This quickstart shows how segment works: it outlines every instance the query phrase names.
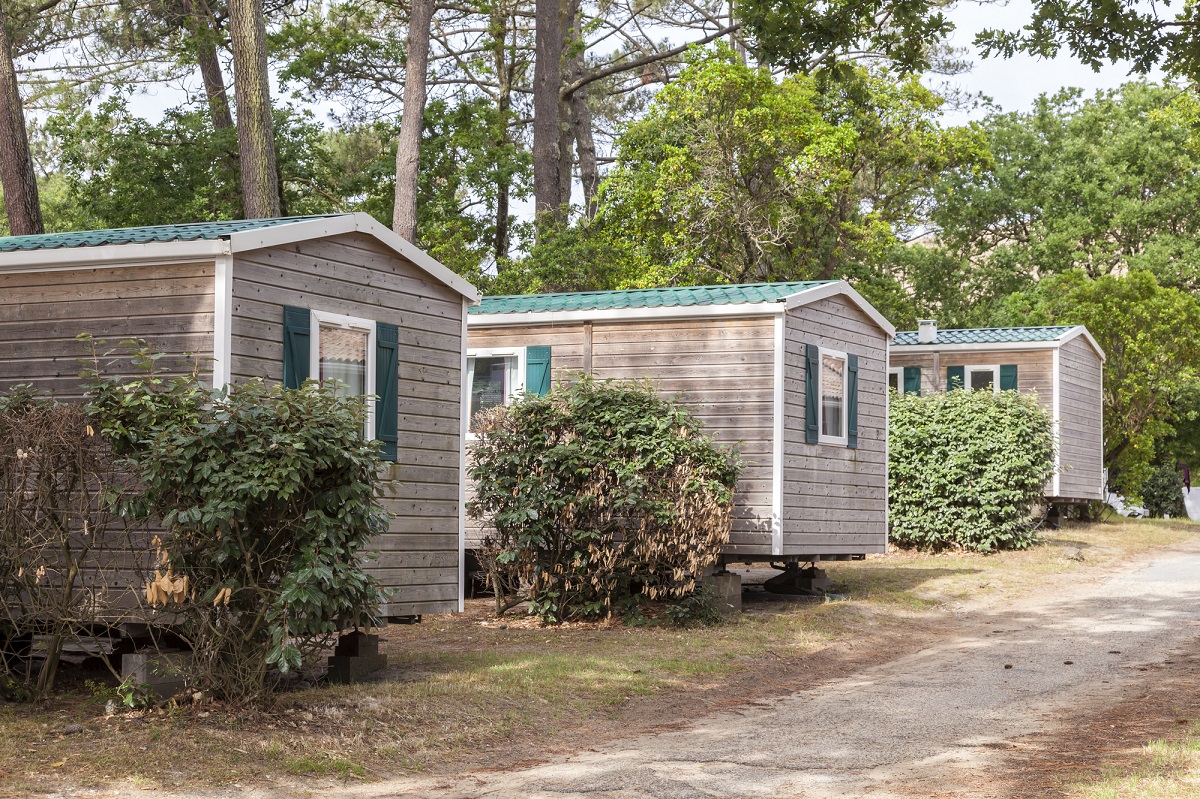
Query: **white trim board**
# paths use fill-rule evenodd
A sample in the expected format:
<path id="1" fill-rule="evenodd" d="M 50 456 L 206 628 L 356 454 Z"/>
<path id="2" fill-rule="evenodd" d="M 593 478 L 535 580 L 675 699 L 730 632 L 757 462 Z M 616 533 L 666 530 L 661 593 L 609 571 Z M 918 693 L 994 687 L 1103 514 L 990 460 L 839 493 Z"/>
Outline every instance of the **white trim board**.
<path id="1" fill-rule="evenodd" d="M 471 300 L 464 297 L 462 305 L 460 361 L 460 424 L 458 514 L 458 594 L 457 609 L 460 613 L 464 611 L 465 591 L 465 565 L 466 531 L 465 515 L 467 472 L 467 444 L 469 428 L 470 398 L 470 387 L 468 383 L 467 316 Z"/>
<path id="2" fill-rule="evenodd" d="M 119 244 L 5 252 L 0 253 L 0 274 L 69 269 L 116 268 L 152 264 L 174 264 L 212 260 L 227 255 L 356 232 L 371 236 L 440 282 L 452 288 L 474 304 L 481 297 L 474 286 L 418 248 L 379 223 L 367 213 L 358 213 L 302 220 L 257 229 L 236 232 L 220 238 L 161 242 Z"/>
<path id="3" fill-rule="evenodd" d="M 233 260 L 231 255 L 227 254 L 218 257 L 215 261 L 214 292 L 214 327 L 212 373 L 212 384 L 214 389 L 226 388 L 232 381 L 232 350 Z"/>
<path id="4" fill-rule="evenodd" d="M 1054 466 L 1055 470 L 1052 479 L 1052 491 L 1051 496 L 1056 497 L 1061 496 L 1061 476 L 1062 464 L 1061 441 L 1061 421 L 1060 400 L 1062 388 L 1061 379 L 1060 348 L 1055 348 L 1052 354 L 1052 387 L 1053 395 L 1052 406 L 1053 432 L 1055 448 Z"/>
<path id="5" fill-rule="evenodd" d="M 786 314 L 780 314 L 774 318 L 773 402 L 772 461 L 772 503 L 771 526 L 771 547 L 772 555 L 779 556 L 783 555 L 784 536 L 783 525 L 783 507 L 785 448 L 786 444 L 785 431 L 786 397 L 785 388 L 786 356 Z"/>
<path id="6" fill-rule="evenodd" d="M 1083 336 L 1099 356 L 1103 363 L 1107 358 L 1103 350 L 1084 326 L 1075 326 L 1057 339 L 1049 341 L 941 344 L 936 342 L 924 344 L 891 344 L 888 351 L 907 355 L 913 354 L 980 351 L 1023 351 L 1052 349 L 1056 350 L 1078 337 Z"/>
<path id="7" fill-rule="evenodd" d="M 591 321 L 636 321 L 670 319 L 696 319 L 764 316 L 784 314 L 789 310 L 835 296 L 845 296 L 861 309 L 878 326 L 890 337 L 894 336 L 895 328 L 857 292 L 844 281 L 838 281 L 795 293 L 778 301 L 767 302 L 626 308 L 472 314 L 468 321 L 469 326 L 477 328 L 493 328 L 550 325 Z"/>

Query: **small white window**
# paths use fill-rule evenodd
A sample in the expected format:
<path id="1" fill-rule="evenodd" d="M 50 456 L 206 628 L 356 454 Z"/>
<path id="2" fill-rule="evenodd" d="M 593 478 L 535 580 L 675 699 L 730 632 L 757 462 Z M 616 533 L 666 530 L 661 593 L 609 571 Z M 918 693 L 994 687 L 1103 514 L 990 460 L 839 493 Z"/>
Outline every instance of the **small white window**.
<path id="1" fill-rule="evenodd" d="M 848 441 L 846 428 L 847 418 L 847 382 L 848 378 L 847 357 L 843 352 L 821 349 L 818 383 L 820 442 L 846 445 Z"/>
<path id="2" fill-rule="evenodd" d="M 475 417 L 481 410 L 508 404 L 518 391 L 524 388 L 524 348 L 494 348 L 490 349 L 473 349 L 468 351 L 468 371 L 467 380 L 470 391 L 470 406 L 469 410 L 470 432 L 475 432 Z"/>
<path id="3" fill-rule="evenodd" d="M 342 396 L 371 397 L 374 393 L 376 334 L 375 321 L 311 310 L 310 374 L 320 382 L 335 381 L 337 393 Z M 367 416 L 364 432 L 366 440 L 374 439 L 374 402 L 367 401 Z"/>
<path id="4" fill-rule="evenodd" d="M 969 390 L 989 390 L 996 394 L 1000 391 L 999 365 L 989 365 L 985 366 L 965 366 L 965 387 Z"/>
<path id="5" fill-rule="evenodd" d="M 888 368 L 888 385 L 890 389 L 894 390 L 898 393 L 903 393 L 904 386 L 903 377 L 903 367 Z"/>

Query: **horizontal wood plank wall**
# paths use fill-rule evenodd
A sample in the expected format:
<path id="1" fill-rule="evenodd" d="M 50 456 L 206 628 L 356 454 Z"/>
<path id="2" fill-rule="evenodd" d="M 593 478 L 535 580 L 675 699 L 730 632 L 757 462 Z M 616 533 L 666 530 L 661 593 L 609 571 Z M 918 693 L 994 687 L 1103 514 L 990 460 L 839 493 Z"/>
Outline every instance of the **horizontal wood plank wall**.
<path id="1" fill-rule="evenodd" d="M 551 346 L 551 381 L 569 380 L 572 373 L 583 372 L 585 363 L 586 333 L 584 322 L 568 324 L 502 328 L 486 328 L 468 327 L 468 350 L 484 348 L 525 348 L 533 346 Z M 466 545 L 468 549 L 478 548 L 490 529 L 468 515 L 466 519 Z M 468 479 L 466 490 L 468 502 L 474 497 L 473 483 Z"/>
<path id="2" fill-rule="evenodd" d="M 725 552 L 770 552 L 771 476 L 771 429 L 773 318 L 664 321 L 654 322 L 593 322 L 591 329 L 591 373 L 600 379 L 652 378 L 664 396 L 679 394 L 718 441 L 728 445 L 739 444 L 746 465 L 737 493 L 733 537 Z M 470 328 L 469 348 L 550 345 L 553 375 L 556 380 L 583 370 L 587 351 L 585 322 L 542 327 Z M 468 547 L 482 538 L 482 529 L 468 521 Z"/>
<path id="3" fill-rule="evenodd" d="M 143 338 L 171 357 L 191 353 L 210 358 L 213 349 L 215 264 L 211 263 L 72 270 L 0 275 L 0 391 L 19 383 L 34 383 L 40 390 L 68 399 L 83 396 L 78 374 L 83 351 L 74 336 L 85 332 L 108 342 L 106 349 L 118 349 L 121 339 Z M 134 374 L 135 370 L 126 358 L 107 371 L 111 374 Z M 167 357 L 160 361 L 169 368 L 183 359 Z"/>
<path id="4" fill-rule="evenodd" d="M 458 540 L 462 296 L 365 235 L 357 233 L 236 254 L 233 274 L 232 373 L 235 382 L 257 377 L 276 383 L 282 379 L 282 315 L 285 304 L 396 324 L 399 328 L 399 462 L 390 468 L 390 484 L 382 499 L 392 517 L 389 531 L 370 545 L 381 553 L 370 569 L 393 594 L 385 610 L 388 615 L 410 615 L 456 611 L 458 596 Z"/>
<path id="5" fill-rule="evenodd" d="M 964 352 L 941 352 L 937 354 L 937 365 L 935 369 L 933 353 L 890 353 L 890 367 L 919 366 L 922 370 L 921 379 L 922 395 L 946 391 L 946 368 L 952 366 L 982 366 L 1012 364 L 1018 365 L 1018 390 L 1025 394 L 1036 393 L 1041 404 L 1049 410 L 1053 404 L 1052 350 L 1043 348 L 1025 351 L 1015 350 L 983 350 Z"/>
<path id="6" fill-rule="evenodd" d="M 772 493 L 771 467 L 774 317 L 753 317 L 618 323 L 606 321 L 593 323 L 592 372 L 597 378 L 651 377 L 664 397 L 678 394 L 718 442 L 728 446 L 736 445 L 745 463 L 736 493 L 733 526 L 725 554 L 770 552 Z"/>
<path id="7" fill-rule="evenodd" d="M 1102 498 L 1103 474 L 1103 416 L 1102 365 L 1099 356 L 1081 335 L 1064 344 L 1060 351 L 1059 368 L 1060 372 L 1059 429 L 1060 464 L 1063 470 L 1059 477 L 1059 497 L 1065 499 L 1089 500 Z"/>
<path id="8" fill-rule="evenodd" d="M 867 315 L 843 298 L 834 297 L 794 309 L 787 316 L 785 332 L 785 437 L 783 503 L 783 555 L 814 555 L 856 554 L 886 551 L 887 530 L 887 336 Z M 858 447 L 806 443 L 805 345 L 810 344 L 858 355 Z"/>

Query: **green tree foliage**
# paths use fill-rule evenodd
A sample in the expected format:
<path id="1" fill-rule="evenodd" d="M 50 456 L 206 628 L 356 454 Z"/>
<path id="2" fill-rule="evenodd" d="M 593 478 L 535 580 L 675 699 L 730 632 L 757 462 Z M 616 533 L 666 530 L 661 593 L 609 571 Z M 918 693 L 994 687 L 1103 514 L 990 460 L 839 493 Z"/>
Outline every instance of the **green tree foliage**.
<path id="1" fill-rule="evenodd" d="M 602 186 L 599 223 L 610 240 L 623 242 L 629 254 L 625 281 L 639 285 L 772 281 L 798 279 L 858 278 L 885 309 L 899 293 L 883 262 L 902 234 L 918 224 L 928 205 L 933 184 L 943 170 L 981 157 L 978 138 L 971 130 L 942 129 L 936 124 L 940 100 L 914 81 L 897 82 L 860 72 L 847 80 L 827 85 L 802 75 L 776 80 L 769 72 L 746 67 L 724 50 L 694 54 L 687 69 L 656 96 L 644 118 L 618 137 L 616 168 Z"/>
<path id="2" fill-rule="evenodd" d="M 1180 290 L 1160 286 L 1149 272 L 1134 272 L 1124 277 L 1105 275 L 1092 279 L 1079 270 L 1042 279 L 1035 287 L 1007 298 L 992 320 L 999 325 L 1085 324 L 1107 355 L 1104 371 L 1104 403 L 1105 463 L 1110 470 L 1110 487 L 1128 496 L 1138 497 L 1160 447 L 1194 406 L 1200 378 L 1200 340 L 1192 332 L 1200 328 L 1200 305 L 1194 297 Z"/>
<path id="3" fill-rule="evenodd" d="M 816 3 L 793 0 L 746 0 L 738 4 L 737 13 L 748 31 L 756 56 L 765 63 L 804 73 L 836 65 L 848 49 L 886 59 L 894 69 L 906 72 L 921 72 L 929 69 L 936 55 L 934 43 L 945 38 L 953 29 L 953 24 L 941 13 L 944 3 L 927 0 L 873 0 L 869 2 L 848 2 L 844 0 Z"/>
<path id="4" fill-rule="evenodd" d="M 1187 518 L 1187 512 L 1183 494 L 1184 486 L 1182 475 L 1173 465 L 1159 465 L 1152 470 L 1144 482 L 1141 490 L 1142 502 L 1149 517 L 1156 518 L 1170 517 L 1175 518 Z"/>
<path id="5" fill-rule="evenodd" d="M 1113 0 L 1101 3 L 1077 3 L 1066 0 L 1033 0 L 1033 15 L 1029 23 L 1018 30 L 988 29 L 977 34 L 976 43 L 986 55 L 996 54 L 1008 58 L 1021 51 L 1045 58 L 1052 58 L 1064 47 L 1076 58 L 1096 70 L 1106 63 L 1125 61 L 1132 62 L 1132 71 L 1146 75 L 1158 66 L 1194 81 L 1200 78 L 1200 20 L 1195 3 L 1181 3 L 1174 15 L 1167 14 L 1167 5 L 1148 4 L 1132 0 Z"/>
<path id="6" fill-rule="evenodd" d="M 378 503 L 379 454 L 374 442 L 363 441 L 364 403 L 311 383 L 297 391 L 250 381 L 227 395 L 209 390 L 195 374 L 162 376 L 152 368 L 159 356 L 141 350 L 135 360 L 149 369 L 141 379 L 101 378 L 91 382 L 89 410 L 98 429 L 126 456 L 142 484 L 142 496 L 131 506 L 137 516 L 159 519 L 165 531 L 157 544 L 160 571 L 147 586 L 147 602 L 174 614 L 175 624 L 194 649 L 190 675 L 201 688 L 235 702 L 261 696 L 271 667 L 286 673 L 300 668 L 305 658 L 349 624 L 368 623 L 382 599 L 361 558 L 369 539 L 387 529 L 387 514 Z"/>
<path id="7" fill-rule="evenodd" d="M 1051 416 L 1034 397 L 1011 391 L 998 392 L 956 390 L 922 397 L 915 394 L 892 395 L 889 413 L 889 492 L 890 540 L 901 546 L 932 550 L 959 548 L 984 552 L 1027 548 L 1037 542 L 1033 508 L 1042 498 L 1044 486 L 1053 473 L 1055 446 Z"/>
<path id="8" fill-rule="evenodd" d="M 213 130 L 207 106 L 184 107 L 168 111 L 159 123 L 151 123 L 131 113 L 123 96 L 104 101 L 94 112 L 86 109 L 62 111 L 49 120 L 46 131 L 57 140 L 59 169 L 71 189 L 73 229 L 161 224 L 242 217 L 242 203 L 238 176 L 236 133 L 231 129 Z M 309 114 L 288 109 L 276 112 L 276 142 L 286 215 L 334 211 L 339 205 L 326 136 Z"/>
<path id="9" fill-rule="evenodd" d="M 954 169 L 939 187 L 933 216 L 943 254 L 957 260 L 964 277 L 939 289 L 944 323 L 972 323 L 971 307 L 980 315 L 1001 296 L 1030 286 L 1039 277 L 1078 268 L 1093 276 L 1136 270 L 1152 271 L 1163 285 L 1200 290 L 1200 217 L 1194 211 L 1200 203 L 1200 152 L 1189 144 L 1193 129 L 1182 113 L 1171 113 L 1177 87 L 1134 82 L 1086 99 L 1078 89 L 1039 98 L 1030 112 L 994 114 L 981 124 L 992 157 L 987 169 Z M 943 271 L 953 274 L 950 262 Z"/>
<path id="10" fill-rule="evenodd" d="M 523 586 L 533 612 L 549 623 L 612 613 L 613 605 L 637 590 L 651 599 L 681 598 L 691 592 L 704 569 L 714 563 L 731 530 L 733 497 L 741 464 L 735 454 L 711 442 L 685 407 L 659 397 L 648 383 L 599 382 L 583 375 L 575 383 L 560 383 L 544 396 L 528 395 L 478 416 L 479 441 L 471 447 L 471 475 L 477 491 L 467 510 L 493 530 L 483 552 L 499 597 L 508 587 Z"/>

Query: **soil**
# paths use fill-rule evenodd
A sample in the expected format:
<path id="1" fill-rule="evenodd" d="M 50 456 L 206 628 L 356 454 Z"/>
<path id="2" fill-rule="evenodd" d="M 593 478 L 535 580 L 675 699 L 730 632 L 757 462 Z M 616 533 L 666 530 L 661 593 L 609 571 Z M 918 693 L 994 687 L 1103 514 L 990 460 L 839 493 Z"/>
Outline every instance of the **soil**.
<path id="1" fill-rule="evenodd" d="M 423 776 L 358 786 L 318 780 L 289 788 L 214 790 L 187 795 L 271 797 L 321 794 L 332 799 L 359 797 L 406 799 L 526 799 L 722 797 L 926 799 L 1046 799 L 1065 795 L 1067 784 L 1098 775 L 1103 767 L 1133 759 L 1144 742 L 1181 735 L 1200 712 L 1200 540 L 1088 582 L 1065 586 L 1055 597 L 1033 596 L 1005 605 L 964 605 L 949 613 L 914 617 L 903 625 L 881 621 L 870 632 L 802 658 L 766 657 L 757 668 L 707 685 L 628 701 L 608 715 L 560 733 L 553 748 L 531 737 L 517 738 Z M 485 618 L 489 603 L 482 600 L 468 608 L 468 618 Z"/>

